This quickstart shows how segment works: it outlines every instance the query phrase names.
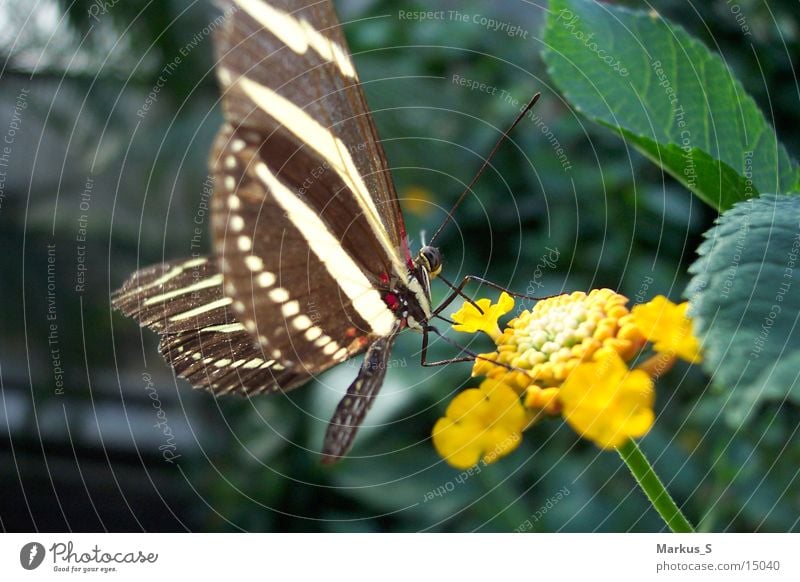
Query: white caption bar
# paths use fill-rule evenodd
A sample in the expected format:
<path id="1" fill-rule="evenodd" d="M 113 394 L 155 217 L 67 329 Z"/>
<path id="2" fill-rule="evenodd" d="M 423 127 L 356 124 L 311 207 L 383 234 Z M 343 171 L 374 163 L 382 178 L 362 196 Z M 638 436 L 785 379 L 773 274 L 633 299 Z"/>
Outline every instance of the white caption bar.
<path id="1" fill-rule="evenodd" d="M 799 580 L 800 575 L 797 534 L 706 534 L 684 535 L 648 534 L 214 534 L 6 534 L 0 537 L 0 572 L 5 580 L 79 579 L 132 581 L 186 579 L 187 574 L 202 575 L 203 580 L 247 580 L 255 574 L 262 580 L 290 580 L 405 581 L 418 579 L 475 580 L 558 580 L 607 578 L 621 580 Z"/>

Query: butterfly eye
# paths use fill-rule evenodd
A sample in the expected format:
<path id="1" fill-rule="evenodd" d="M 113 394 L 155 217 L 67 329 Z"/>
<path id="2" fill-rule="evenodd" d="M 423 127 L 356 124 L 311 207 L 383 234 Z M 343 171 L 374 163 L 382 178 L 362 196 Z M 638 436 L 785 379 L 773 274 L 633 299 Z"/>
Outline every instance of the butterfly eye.
<path id="1" fill-rule="evenodd" d="M 431 278 L 436 277 L 441 271 L 442 266 L 441 259 L 441 254 L 438 248 L 429 246 L 425 246 L 420 250 L 419 261 L 429 274 Z"/>

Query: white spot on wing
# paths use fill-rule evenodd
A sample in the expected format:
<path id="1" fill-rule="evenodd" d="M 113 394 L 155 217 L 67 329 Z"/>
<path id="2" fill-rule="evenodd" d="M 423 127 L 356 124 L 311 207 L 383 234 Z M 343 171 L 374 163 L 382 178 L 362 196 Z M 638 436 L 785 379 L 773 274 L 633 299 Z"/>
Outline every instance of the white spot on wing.
<path id="1" fill-rule="evenodd" d="M 314 341 L 319 338 L 322 334 L 321 328 L 314 326 L 305 331 L 305 339 L 310 342 Z"/>
<path id="2" fill-rule="evenodd" d="M 281 287 L 270 290 L 268 295 L 271 300 L 278 303 L 284 303 L 289 299 L 289 295 L 287 290 Z"/>
<path id="3" fill-rule="evenodd" d="M 253 255 L 248 255 L 244 260 L 246 266 L 250 271 L 255 272 L 261 271 L 263 268 L 263 262 L 261 258 L 257 256 Z"/>
<path id="4" fill-rule="evenodd" d="M 232 83 L 232 77 L 230 72 L 227 68 L 219 66 L 216 70 L 218 79 L 222 82 L 223 85 L 227 86 Z"/>
<path id="5" fill-rule="evenodd" d="M 292 325 L 295 329 L 299 331 L 303 331 L 309 328 L 313 325 L 312 321 L 307 316 L 303 315 L 299 315 L 292 320 Z"/>
<path id="6" fill-rule="evenodd" d="M 274 274 L 268 271 L 263 271 L 258 275 L 257 282 L 259 286 L 263 288 L 270 287 L 275 284 L 276 278 Z"/>
<path id="7" fill-rule="evenodd" d="M 249 252 L 252 248 L 252 241 L 250 237 L 245 235 L 240 235 L 237 239 L 237 247 L 240 251 L 245 252 Z"/>
<path id="8" fill-rule="evenodd" d="M 230 227 L 233 232 L 240 232 L 244 227 L 244 220 L 241 216 L 237 215 L 232 215 L 229 221 Z"/>
<path id="9" fill-rule="evenodd" d="M 296 300 L 285 303 L 281 308 L 283 316 L 286 318 L 291 317 L 299 313 L 299 302 Z"/>

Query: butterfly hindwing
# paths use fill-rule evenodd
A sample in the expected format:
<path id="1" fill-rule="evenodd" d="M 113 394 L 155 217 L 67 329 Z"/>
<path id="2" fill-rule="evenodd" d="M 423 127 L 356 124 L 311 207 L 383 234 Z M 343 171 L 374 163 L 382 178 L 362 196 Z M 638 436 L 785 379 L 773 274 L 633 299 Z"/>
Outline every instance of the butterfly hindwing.
<path id="1" fill-rule="evenodd" d="M 305 383 L 313 372 L 320 371 L 285 367 L 275 360 L 266 356 L 241 323 L 237 321 L 223 292 L 223 279 L 217 268 L 213 257 L 198 257 L 188 260 L 163 263 L 136 271 L 112 297 L 114 307 L 160 334 L 160 351 L 179 376 L 187 379 L 194 387 L 208 390 L 217 394 L 236 393 L 250 395 L 267 392 L 286 391 Z"/>
<path id="2" fill-rule="evenodd" d="M 112 297 L 113 305 L 128 316 L 136 319 L 140 324 L 160 333 L 176 333 L 189 329 L 195 329 L 221 321 L 232 321 L 234 317 L 230 307 L 232 301 L 223 295 L 222 276 L 219 272 L 215 261 L 206 257 L 196 257 L 191 259 L 162 263 L 142 269 L 133 274 Z"/>

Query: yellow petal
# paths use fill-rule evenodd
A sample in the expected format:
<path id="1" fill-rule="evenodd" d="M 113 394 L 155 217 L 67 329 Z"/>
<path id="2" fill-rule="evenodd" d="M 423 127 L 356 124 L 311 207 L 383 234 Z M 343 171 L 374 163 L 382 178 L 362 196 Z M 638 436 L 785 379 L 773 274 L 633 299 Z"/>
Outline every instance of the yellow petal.
<path id="1" fill-rule="evenodd" d="M 466 390 L 457 395 L 447 408 L 445 416 L 437 421 L 432 434 L 434 446 L 441 457 L 454 467 L 462 469 L 475 465 L 482 459 L 486 463 L 491 463 L 504 456 L 516 448 L 521 440 L 521 434 L 527 422 L 527 414 L 514 390 L 502 382 L 490 379 L 483 382 L 480 387 Z"/>
<path id="2" fill-rule="evenodd" d="M 457 423 L 447 417 L 438 419 L 433 429 L 433 444 L 438 454 L 452 466 L 459 469 L 466 469 L 478 463 L 482 455 L 482 446 L 481 439 L 476 436 L 480 434 L 480 427 L 469 423 Z"/>
<path id="3" fill-rule="evenodd" d="M 471 415 L 477 414 L 477 411 L 482 404 L 483 406 L 484 397 L 483 393 L 477 388 L 473 388 L 462 391 L 451 402 L 446 409 L 445 416 L 456 421 L 467 418 Z"/>
<path id="4" fill-rule="evenodd" d="M 460 332 L 471 333 L 482 331 L 494 339 L 498 338 L 501 334 L 498 324 L 498 319 L 513 309 L 514 305 L 514 299 L 504 291 L 500 297 L 498 303 L 494 304 L 487 298 L 478 299 L 475 304 L 465 301 L 460 309 L 450 316 L 454 322 L 453 329 Z"/>
<path id="5" fill-rule="evenodd" d="M 601 360 L 580 364 L 561 387 L 559 394 L 565 420 L 582 436 L 591 440 L 601 448 L 613 448 L 621 445 L 629 438 L 642 437 L 651 427 L 654 420 L 653 406 L 654 400 L 653 380 L 645 373 L 638 370 L 629 370 L 623 360 L 614 352 L 609 351 Z"/>
<path id="6" fill-rule="evenodd" d="M 632 310 L 633 322 L 647 339 L 653 343 L 653 349 L 657 352 L 679 357 L 692 363 L 699 363 L 702 359 L 699 340 L 692 333 L 692 320 L 687 316 L 688 302 L 676 304 L 660 294 L 648 303 L 636 306 Z"/>

